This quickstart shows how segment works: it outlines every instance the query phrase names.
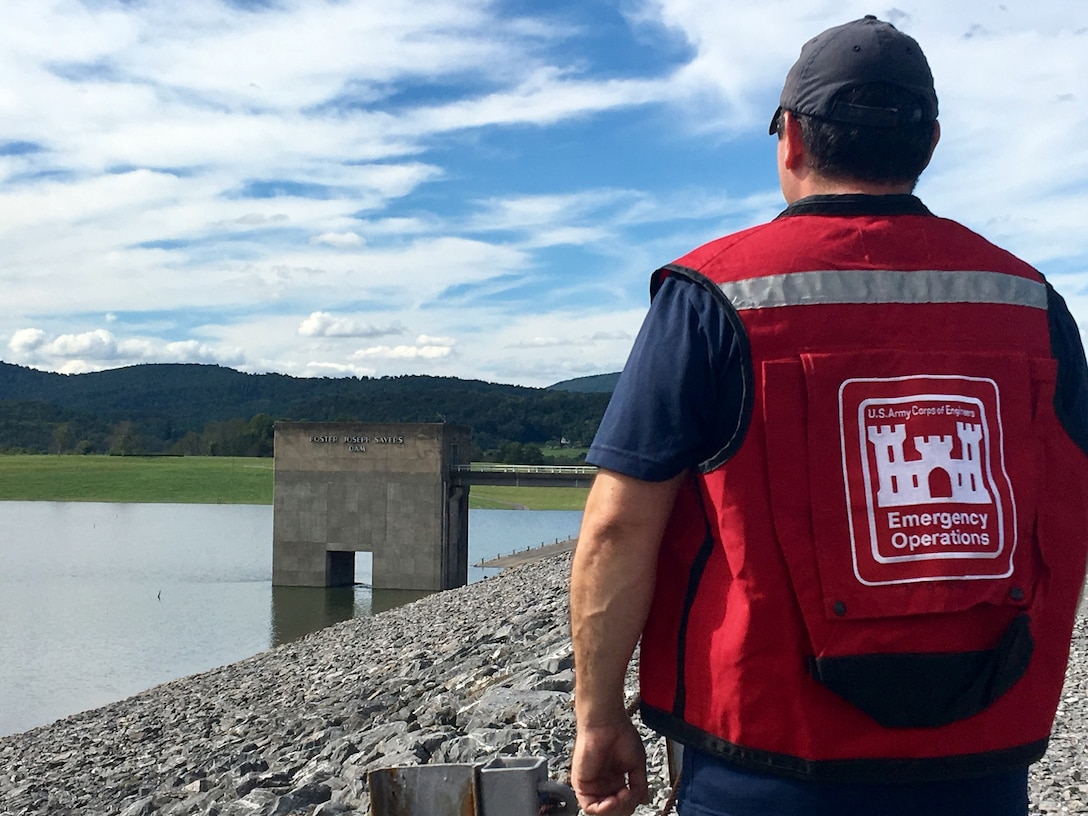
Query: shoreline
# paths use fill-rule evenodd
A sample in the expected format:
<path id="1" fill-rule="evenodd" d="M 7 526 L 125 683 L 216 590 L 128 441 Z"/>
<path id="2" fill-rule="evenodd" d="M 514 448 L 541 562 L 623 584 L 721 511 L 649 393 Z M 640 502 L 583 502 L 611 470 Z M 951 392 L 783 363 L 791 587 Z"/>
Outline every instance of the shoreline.
<path id="1" fill-rule="evenodd" d="M 574 676 L 567 618 L 568 554 L 546 559 L 370 617 L 350 620 L 236 663 L 160 685 L 122 701 L 0 740 L 0 816 L 85 813 L 145 816 L 313 814 L 369 814 L 366 771 L 401 764 L 481 761 L 496 754 L 547 757 L 552 778 L 565 782 L 575 730 L 571 702 Z M 1088 699 L 1088 625 L 1083 614 L 1078 619 L 1067 680 L 1050 749 L 1030 774 L 1031 813 L 1088 813 L 1088 747 L 1085 704 Z M 638 809 L 639 816 L 658 813 L 668 794 L 663 740 L 643 728 L 650 768 L 652 806 Z M 634 661 L 627 677 L 630 696 L 635 688 Z"/>
<path id="2" fill-rule="evenodd" d="M 496 568 L 508 568 L 527 565 L 548 558 L 573 552 L 577 542 L 577 537 L 572 537 L 568 539 L 551 543 L 545 543 L 520 551 L 516 551 L 488 559 L 473 565 L 474 567 L 487 569 Z"/>

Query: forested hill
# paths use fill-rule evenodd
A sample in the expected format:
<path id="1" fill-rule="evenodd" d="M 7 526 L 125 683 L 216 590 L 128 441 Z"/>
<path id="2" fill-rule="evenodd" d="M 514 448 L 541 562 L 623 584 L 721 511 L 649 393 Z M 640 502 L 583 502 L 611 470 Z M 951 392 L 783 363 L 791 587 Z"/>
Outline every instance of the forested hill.
<path id="1" fill-rule="evenodd" d="M 568 380 L 549 386 L 549 390 L 557 390 L 586 393 L 613 393 L 620 376 L 619 372 L 612 373 L 595 375 Z"/>
<path id="2" fill-rule="evenodd" d="M 589 443 L 608 400 L 609 393 L 577 393 L 430 376 L 367 378 L 299 378 L 276 374 L 248 374 L 220 366 L 187 364 L 150 364 L 77 375 L 61 375 L 0 362 L 0 450 L 49 452 L 180 453 L 197 454 L 270 455 L 272 426 L 276 420 L 446 422 L 472 426 L 479 453 L 505 451 L 515 457 L 519 452 L 511 446 L 539 446 L 549 442 Z"/>

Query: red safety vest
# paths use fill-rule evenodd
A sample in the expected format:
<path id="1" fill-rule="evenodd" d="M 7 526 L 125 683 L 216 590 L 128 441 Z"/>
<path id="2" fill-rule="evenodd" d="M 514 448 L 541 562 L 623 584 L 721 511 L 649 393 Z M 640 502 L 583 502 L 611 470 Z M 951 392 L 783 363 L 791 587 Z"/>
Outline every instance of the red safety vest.
<path id="1" fill-rule="evenodd" d="M 1043 755 L 1059 699 L 1088 547 L 1088 459 L 1059 422 L 1054 406 L 1057 364 L 1050 347 L 1047 286 L 1037 271 L 957 224 L 930 215 L 858 216 L 794 215 L 705 245 L 658 273 L 687 276 L 722 296 L 748 350 L 747 429 L 721 457 L 705 465 L 680 491 L 660 553 L 655 599 L 640 648 L 643 718 L 660 732 L 750 768 L 806 778 L 891 781 L 954 778 L 1021 768 Z"/>

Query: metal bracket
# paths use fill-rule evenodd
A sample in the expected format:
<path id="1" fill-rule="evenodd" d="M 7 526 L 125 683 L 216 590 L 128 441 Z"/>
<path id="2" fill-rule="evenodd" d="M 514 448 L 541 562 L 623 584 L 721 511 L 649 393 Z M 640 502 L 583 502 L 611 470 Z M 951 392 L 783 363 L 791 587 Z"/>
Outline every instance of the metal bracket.
<path id="1" fill-rule="evenodd" d="M 371 816 L 572 816 L 579 811 L 572 789 L 548 779 L 547 759 L 540 757 L 495 758 L 480 764 L 444 764 L 394 767 L 372 771 L 367 775 L 371 797 Z"/>

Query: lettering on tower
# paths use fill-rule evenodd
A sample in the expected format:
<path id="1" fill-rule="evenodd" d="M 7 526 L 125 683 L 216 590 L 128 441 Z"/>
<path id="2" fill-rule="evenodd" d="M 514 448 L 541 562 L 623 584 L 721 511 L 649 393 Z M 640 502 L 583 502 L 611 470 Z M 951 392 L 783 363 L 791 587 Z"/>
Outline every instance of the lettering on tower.
<path id="1" fill-rule="evenodd" d="M 1011 572 L 1016 533 L 1014 495 L 1004 464 L 999 388 L 993 380 L 973 377 L 922 375 L 892 378 L 850 379 L 839 389 L 839 423 L 855 576 L 866 585 L 894 584 L 937 580 L 970 580 L 1007 577 Z"/>

